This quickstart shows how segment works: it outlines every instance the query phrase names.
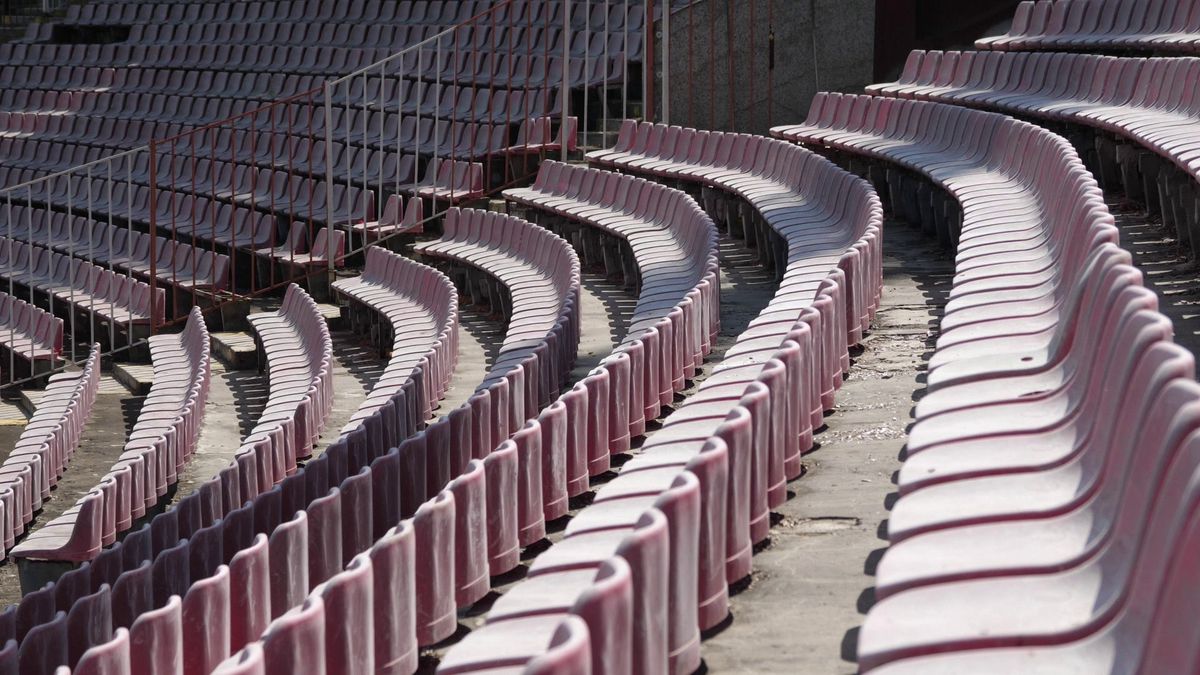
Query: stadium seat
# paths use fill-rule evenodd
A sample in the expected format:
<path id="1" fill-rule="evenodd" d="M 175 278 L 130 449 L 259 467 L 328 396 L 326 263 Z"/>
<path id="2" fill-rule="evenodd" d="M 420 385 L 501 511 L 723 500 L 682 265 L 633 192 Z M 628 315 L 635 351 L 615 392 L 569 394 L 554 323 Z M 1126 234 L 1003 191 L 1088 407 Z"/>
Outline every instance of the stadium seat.
<path id="1" fill-rule="evenodd" d="M 155 369 L 155 381 L 125 445 L 124 451 L 110 472 L 72 508 L 31 534 L 12 551 L 13 557 L 78 562 L 94 559 L 103 547 L 114 542 L 118 533 L 128 529 L 134 520 L 156 505 L 191 457 L 203 414 L 210 380 L 209 341 L 201 312 L 194 308 L 183 333 L 152 336 L 149 349 Z"/>
<path id="2" fill-rule="evenodd" d="M 1188 0 L 1161 0 L 1157 2 L 1140 2 L 1136 0 L 1105 0 L 1101 2 L 1090 2 L 1083 0 L 1026 0 L 1018 5 L 1011 27 L 1006 34 L 976 40 L 976 49 L 997 51 L 1036 50 L 1090 51 L 1123 50 L 1180 53 L 1196 53 L 1200 46 L 1200 22 L 1195 3 Z"/>

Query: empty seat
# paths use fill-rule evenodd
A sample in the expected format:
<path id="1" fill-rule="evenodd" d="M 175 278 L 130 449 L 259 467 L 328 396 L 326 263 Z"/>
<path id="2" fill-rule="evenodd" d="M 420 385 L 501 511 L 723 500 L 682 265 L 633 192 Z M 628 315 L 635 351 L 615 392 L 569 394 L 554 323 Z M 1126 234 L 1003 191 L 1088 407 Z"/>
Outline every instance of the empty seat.
<path id="1" fill-rule="evenodd" d="M 1200 19 L 1191 0 L 1163 0 L 1156 2 L 1145 2 L 1138 0 L 1026 0 L 1017 5 L 1012 24 L 1006 34 L 976 40 L 976 48 L 984 50 L 1125 50 L 1188 53 L 1196 53 L 1200 48 Z"/>
<path id="2" fill-rule="evenodd" d="M 534 645 L 513 639 L 514 634 L 544 635 L 540 622 L 557 621 L 563 612 L 578 613 L 605 638 L 587 648 L 589 666 L 629 653 L 635 673 L 699 668 L 699 631 L 719 624 L 728 614 L 727 586 L 748 574 L 751 544 L 765 538 L 769 505 L 783 501 L 782 481 L 799 474 L 799 454 L 811 445 L 811 430 L 841 377 L 845 345 L 862 331 L 878 298 L 880 279 L 878 241 L 883 212 L 867 185 L 810 153 L 759 139 L 713 134 L 701 137 L 688 130 L 688 150 L 679 149 L 679 157 L 713 155 L 717 147 L 740 137 L 745 156 L 706 164 L 677 161 L 674 147 L 664 155 L 597 153 L 590 158 L 633 171 L 654 165 L 674 178 L 715 187 L 708 209 L 722 225 L 756 233 L 766 261 L 780 261 L 780 289 L 768 306 L 732 346 L 699 390 L 668 416 L 637 457 L 625 463 L 617 477 L 599 490 L 593 503 L 574 517 L 563 540 L 535 558 L 528 579 L 509 592 L 513 600 L 496 603 L 485 625 L 446 653 L 439 672 L 472 672 L 508 664 L 533 667 L 537 658 L 551 658 L 555 651 L 541 639 Z M 615 555 L 632 569 L 631 645 L 622 652 L 604 651 L 620 643 L 621 593 L 613 587 L 612 573 L 594 574 Z M 588 185 L 575 179 L 561 193 L 544 199 L 569 211 Z M 682 135 L 662 125 L 645 125 L 646 136 Z M 628 122 L 620 146 L 628 146 L 637 125 Z M 567 580 L 574 570 L 593 570 L 594 577 Z M 586 213 L 603 213 L 603 205 L 580 207 Z"/>
<path id="3" fill-rule="evenodd" d="M 101 365 L 99 344 L 93 347 L 80 373 L 62 373 L 51 377 L 36 410 L 0 469 L 0 520 L 3 524 L 4 550 L 11 548 L 16 538 L 24 532 L 71 460 L 93 409 L 99 389 Z"/>
<path id="4" fill-rule="evenodd" d="M 211 376 L 208 333 L 200 310 L 194 308 L 184 329 L 179 334 L 160 334 L 150 338 L 150 352 L 155 371 L 154 382 L 118 461 L 100 483 L 61 516 L 37 529 L 12 551 L 14 556 L 34 559 L 79 562 L 96 558 L 102 546 L 110 544 L 138 518 L 155 505 L 177 479 L 179 470 L 191 459 L 202 418 Z"/>

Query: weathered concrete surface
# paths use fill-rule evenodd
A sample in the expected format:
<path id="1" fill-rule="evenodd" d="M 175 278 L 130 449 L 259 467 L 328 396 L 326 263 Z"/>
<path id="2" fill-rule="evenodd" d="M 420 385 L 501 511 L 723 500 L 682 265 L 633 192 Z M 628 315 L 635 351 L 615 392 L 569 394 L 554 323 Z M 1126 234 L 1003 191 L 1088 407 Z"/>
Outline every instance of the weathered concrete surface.
<path id="1" fill-rule="evenodd" d="M 583 320 L 581 324 L 581 336 L 575 366 L 569 377 L 570 383 L 578 382 L 607 357 L 627 334 L 630 319 L 636 307 L 637 298 L 625 291 L 621 285 L 591 271 L 584 271 L 582 275 L 581 311 Z"/>
<path id="2" fill-rule="evenodd" d="M 16 400 L 2 400 L 0 404 L 0 462 L 7 457 L 15 443 L 19 438 L 28 420 L 27 415 Z"/>
<path id="3" fill-rule="evenodd" d="M 874 63 L 875 5 L 874 0 L 790 0 L 773 3 L 773 13 L 768 13 L 768 2 L 725 2 L 701 0 L 673 13 L 670 20 L 670 123 L 700 128 L 765 134 L 771 123 L 805 119 L 812 96 L 819 91 L 852 91 L 857 93 L 872 80 Z M 774 67 L 772 71 L 768 38 L 774 33 Z M 663 91 L 660 72 L 657 91 Z M 658 105 L 656 119 L 663 119 Z M 661 60 L 661 40 L 657 48 Z M 661 35 L 661 23 L 655 29 Z"/>
<path id="4" fill-rule="evenodd" d="M 474 392 L 497 355 L 504 336 L 504 326 L 499 322 L 488 318 L 471 306 L 459 304 L 459 347 L 457 364 L 446 393 L 434 414 L 439 417 L 464 404 Z"/>
<path id="5" fill-rule="evenodd" d="M 264 408 L 268 391 L 266 377 L 255 370 L 236 370 L 228 368 L 221 359 L 212 359 L 212 376 L 207 403 L 195 453 L 179 475 L 177 486 L 168 504 L 173 504 L 190 495 L 211 477 L 215 476 L 232 461 L 242 439 L 254 425 Z"/>
<path id="6" fill-rule="evenodd" d="M 140 411 L 144 397 L 134 395 L 106 374 L 101 379 L 100 390 L 91 416 L 84 430 L 79 446 L 49 499 L 43 503 L 43 507 L 26 530 L 33 531 L 61 514 L 95 486 L 110 469 L 122 452 L 127 435 Z M 0 566 L 0 607 L 20 600 L 21 592 L 17 566 L 8 558 Z M 12 449 L 10 444 L 4 451 L 6 455 Z M 36 400 L 39 396 L 33 392 L 30 397 Z"/>
<path id="7" fill-rule="evenodd" d="M 1195 262 L 1190 262 L 1186 246 L 1180 245 L 1172 229 L 1165 228 L 1158 217 L 1147 217 L 1140 206 L 1115 198 L 1109 198 L 1109 207 L 1115 216 L 1120 233 L 1121 245 L 1131 252 L 1136 266 L 1142 271 L 1146 285 L 1159 295 L 1159 310 L 1172 320 L 1175 330 L 1175 342 L 1200 355 L 1200 276 Z"/>
<path id="8" fill-rule="evenodd" d="M 732 622 L 703 644 L 703 655 L 710 673 L 856 673 L 853 660 L 858 628 L 872 602 L 872 572 L 886 542 L 880 537 L 895 488 L 891 478 L 897 469 L 915 397 L 923 388 L 921 372 L 935 337 L 936 318 L 950 284 L 952 261 L 914 228 L 890 221 L 885 231 L 885 287 L 883 301 L 872 331 L 866 336 L 843 388 L 838 393 L 835 412 L 826 419 L 827 428 L 816 437 L 820 447 L 805 457 L 806 474 L 790 485 L 791 499 L 774 514 L 770 543 L 755 555 L 751 583 L 731 600 Z"/>
<path id="9" fill-rule="evenodd" d="M 582 334 L 575 366 L 569 377 L 571 383 L 581 379 L 612 351 L 623 335 L 636 301 L 621 290 L 618 285 L 586 270 L 582 275 L 581 311 L 582 321 Z M 479 310 L 468 305 L 460 305 L 460 326 L 458 362 L 449 387 L 440 405 L 435 411 L 435 416 L 443 415 L 465 403 L 474 392 L 495 359 L 504 340 L 505 330 L 503 323 L 484 316 Z"/>

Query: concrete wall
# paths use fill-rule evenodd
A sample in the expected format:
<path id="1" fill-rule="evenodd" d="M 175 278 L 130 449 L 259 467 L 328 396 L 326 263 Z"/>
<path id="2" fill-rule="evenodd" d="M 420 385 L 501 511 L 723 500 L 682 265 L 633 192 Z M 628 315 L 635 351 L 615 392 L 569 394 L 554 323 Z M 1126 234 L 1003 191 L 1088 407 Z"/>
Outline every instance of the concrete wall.
<path id="1" fill-rule="evenodd" d="M 804 121 L 812 96 L 819 90 L 857 92 L 872 81 L 875 0 L 700 0 L 673 13 L 670 22 L 670 123 L 696 127 L 766 134 L 769 126 Z M 774 32 L 774 69 L 769 69 L 769 35 Z M 661 99 L 662 53 L 658 51 L 658 95 Z M 662 119 L 661 104 L 655 104 L 656 119 Z M 661 23 L 655 27 L 661 51 Z"/>

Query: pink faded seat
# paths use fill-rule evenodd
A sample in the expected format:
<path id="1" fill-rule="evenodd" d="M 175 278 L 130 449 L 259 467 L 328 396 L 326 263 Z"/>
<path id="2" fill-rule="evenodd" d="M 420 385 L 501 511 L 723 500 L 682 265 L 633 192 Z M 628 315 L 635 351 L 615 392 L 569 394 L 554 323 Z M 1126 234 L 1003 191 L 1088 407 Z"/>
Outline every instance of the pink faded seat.
<path id="1" fill-rule="evenodd" d="M 85 425 L 91 414 L 99 388 L 101 365 L 99 344 L 92 349 L 80 373 L 67 373 L 51 376 L 37 408 L 0 469 L 0 525 L 3 529 L 4 550 L 11 548 L 16 538 L 24 532 L 44 499 L 49 498 L 51 488 L 56 485 L 74 454 Z"/>
<path id="2" fill-rule="evenodd" d="M 129 631 L 124 628 L 119 628 L 115 631 L 113 639 L 103 644 L 89 649 L 72 669 L 64 666 L 58 668 L 55 675 L 69 675 L 73 673 L 77 675 L 124 675 L 132 671 L 129 652 Z"/>
<path id="3" fill-rule="evenodd" d="M 914 207 L 922 188 L 887 168 L 896 164 L 931 180 L 961 208 L 960 221 L 937 225 L 954 229 L 958 269 L 931 367 L 928 395 L 919 402 L 887 532 L 892 545 L 877 568 L 877 603 L 869 614 L 858 644 L 859 665 L 869 672 L 1159 672 L 1195 666 L 1195 644 L 1155 636 L 1148 628 L 1177 612 L 1188 592 L 1172 596 L 1161 587 L 1189 554 L 1197 457 L 1193 451 L 1199 416 L 1192 355 L 1171 342 L 1172 328 L 1118 240 L 1099 190 L 1068 143 L 1038 128 L 997 115 L 918 101 L 821 94 L 805 124 L 774 130 L 777 134 L 869 160 L 869 172 L 888 188 L 896 211 L 928 226 L 932 215 Z"/>
<path id="4" fill-rule="evenodd" d="M 276 467 L 277 474 L 259 476 L 263 492 L 295 469 L 296 461 L 307 458 L 324 428 L 332 409 L 334 393 L 332 343 L 326 322 L 315 302 L 299 287 L 293 284 L 288 287 L 279 312 L 252 314 L 248 318 L 264 359 L 270 392 L 265 407 L 254 427 L 244 440 L 239 453 L 252 452 L 259 457 L 259 466 Z M 278 457 L 280 461 L 268 462 L 265 457 Z"/>
<path id="5" fill-rule="evenodd" d="M 798 476 L 800 452 L 811 446 L 811 431 L 842 375 L 846 345 L 878 297 L 878 242 L 882 211 L 867 186 L 800 148 L 760 140 L 738 162 L 708 165 L 724 173 L 721 177 L 686 174 L 688 166 L 673 167 L 672 177 L 722 188 L 708 204 L 723 224 L 761 233 L 764 254 L 780 263 L 781 288 L 757 322 L 740 337 L 698 392 L 668 416 L 637 457 L 624 464 L 619 475 L 596 493 L 596 501 L 573 518 L 565 539 L 535 558 L 529 577 L 494 607 L 487 624 L 448 651 L 441 672 L 463 672 L 529 661 L 528 646 L 505 643 L 505 638 L 531 615 L 554 617 L 566 611 L 583 613 L 579 598 L 594 597 L 610 622 L 620 622 L 620 591 L 607 591 L 610 575 L 587 577 L 617 554 L 631 567 L 631 654 L 633 672 L 689 672 L 699 667 L 699 631 L 719 624 L 728 614 L 727 585 L 749 573 L 751 545 L 766 536 L 767 507 L 781 496 L 788 467 Z M 591 647 L 593 664 L 618 657 L 619 632 L 603 630 L 605 644 Z M 581 179 L 547 202 L 568 205 L 586 185 Z M 626 378 L 637 370 L 609 368 L 610 380 L 629 392 Z M 661 161 L 641 154 L 612 161 L 626 170 L 641 160 Z M 681 134 L 648 124 L 645 135 Z M 613 416 L 609 423 L 630 430 L 629 418 Z M 630 146 L 633 125 L 626 127 L 625 144 Z M 643 361 L 623 355 L 641 371 Z M 543 576 L 563 580 L 555 586 Z M 693 147 L 702 154 L 705 140 Z"/>
<path id="6" fill-rule="evenodd" d="M 392 418 L 384 425 L 387 435 L 380 439 L 376 450 L 379 455 L 418 431 L 448 387 L 457 356 L 458 310 L 456 293 L 450 280 L 435 270 L 378 247 L 368 247 L 366 262 L 362 276 L 337 281 L 332 286 L 339 295 L 351 301 L 351 324 L 357 331 L 375 336 L 381 348 L 390 352 L 388 364 L 366 400 L 341 432 L 347 435 L 386 409 Z"/>
<path id="7" fill-rule="evenodd" d="M 423 232 L 423 202 L 419 199 L 410 199 L 406 207 L 400 194 L 389 196 L 378 220 L 370 220 L 350 224 L 350 232 L 361 236 L 364 242 L 400 233 L 419 234 Z"/>
<path id="8" fill-rule="evenodd" d="M 470 633 L 460 644 L 461 648 L 450 651 L 439 665 L 438 672 L 448 675 L 463 673 L 493 673 L 512 672 L 567 675 L 588 675 L 593 672 L 591 668 L 591 643 L 587 627 L 583 620 L 569 615 L 551 615 L 516 619 L 497 624 L 495 629 Z"/>
<path id="9" fill-rule="evenodd" d="M 177 479 L 178 472 L 191 458 L 202 418 L 211 376 L 208 333 L 199 308 L 193 310 L 182 333 L 156 335 L 149 339 L 155 380 L 118 461 L 98 485 L 65 513 L 34 532 L 12 551 L 14 557 L 79 562 L 96 558 L 102 547 L 115 541 L 117 533 L 128 529 L 134 521 L 155 505 Z"/>
<path id="10" fill-rule="evenodd" d="M 0 267 L 8 271 L 4 276 L 8 280 L 72 305 L 82 312 L 94 315 L 97 319 L 122 330 L 133 330 L 135 325 L 147 325 L 153 320 L 160 321 L 165 317 L 165 291 L 159 287 L 152 295 L 149 285 L 84 261 L 6 238 L 0 236 Z"/>
<path id="11" fill-rule="evenodd" d="M 484 195 L 484 168 L 482 164 L 451 159 L 441 159 L 435 158 L 429 162 L 423 177 L 414 187 L 414 196 L 432 200 L 436 207 L 437 202 L 453 205 L 478 199 Z"/>
<path id="12" fill-rule="evenodd" d="M 644 419 L 653 419 L 692 375 L 710 346 L 719 319 L 717 286 L 716 233 L 710 219 L 685 194 L 636 178 L 548 161 L 543 163 L 532 187 L 506 190 L 505 199 L 537 210 L 530 212 L 541 224 L 558 217 L 570 223 L 583 223 L 630 246 L 637 268 L 626 269 L 625 260 L 616 261 L 607 249 L 595 250 L 585 238 L 583 249 L 585 261 L 601 259 L 610 270 L 640 287 L 639 301 L 619 348 L 645 360 L 648 386 L 636 383 L 635 400 L 641 400 Z M 569 236 L 573 231 L 560 224 L 554 228 Z"/>
<path id="13" fill-rule="evenodd" d="M 1194 139 L 1200 124 L 1195 98 L 1180 88 L 1160 88 L 1160 83 L 1168 81 L 1193 81 L 1200 76 L 1200 59 L 1139 59 L 1080 54 L 917 52 L 911 54 L 900 82 L 874 86 L 869 90 L 884 95 L 967 105 L 1090 127 L 1100 132 L 1095 144 L 1098 155 L 1096 171 L 1106 187 L 1123 183 L 1126 193 L 1159 215 L 1196 254 L 1200 249 L 1200 215 L 1192 204 L 1200 171 L 1196 158 L 1200 147 Z M 1107 140 L 1108 133 L 1129 140 L 1162 157 L 1161 167 Z"/>
<path id="14" fill-rule="evenodd" d="M 1026 0 L 1017 5 L 1011 28 L 1003 35 L 978 39 L 975 44 L 977 49 L 1002 51 L 1019 50 L 1085 50 L 1100 51 L 1129 50 L 1151 52 L 1200 53 L 1200 14 L 1191 0 L 1161 0 L 1154 2 L 1135 0 Z"/>
<path id="15" fill-rule="evenodd" d="M 29 363 L 30 372 L 36 372 L 39 362 L 53 366 L 62 353 L 63 321 L 48 312 L 6 293 L 0 293 L 0 348 L 18 358 Z"/>
<path id="16" fill-rule="evenodd" d="M 310 245 L 307 238 L 308 228 L 304 223 L 294 222 L 288 239 L 284 244 L 254 251 L 258 256 L 270 259 L 289 266 L 306 269 L 331 266 L 330 261 L 332 257 L 334 267 L 343 267 L 345 252 L 345 232 L 339 230 L 331 231 L 327 228 L 318 230 Z"/>

